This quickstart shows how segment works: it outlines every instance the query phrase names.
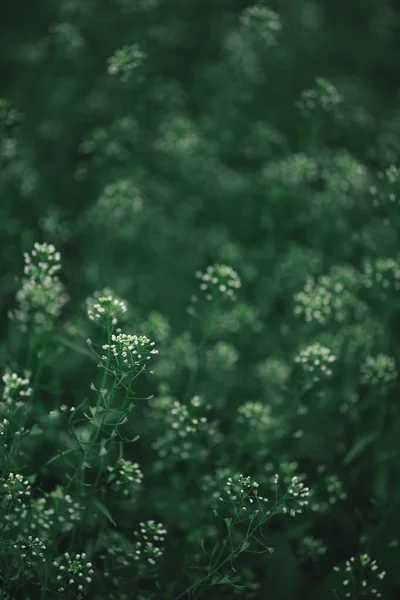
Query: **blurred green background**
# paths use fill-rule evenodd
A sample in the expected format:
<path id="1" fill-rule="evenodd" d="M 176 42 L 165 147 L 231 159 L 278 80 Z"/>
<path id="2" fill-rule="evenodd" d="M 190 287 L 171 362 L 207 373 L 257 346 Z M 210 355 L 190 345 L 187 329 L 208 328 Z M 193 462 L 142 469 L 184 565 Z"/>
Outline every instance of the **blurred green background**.
<path id="1" fill-rule="evenodd" d="M 214 387 L 235 407 L 249 399 L 271 397 L 270 379 L 263 389 L 260 364 L 267 358 L 288 361 L 300 345 L 314 339 L 314 327 L 298 323 L 293 313 L 293 295 L 301 290 L 307 276 L 324 274 L 337 264 L 360 268 L 363 258 L 389 257 L 398 253 L 398 215 L 373 209 L 369 192 L 379 171 L 399 162 L 400 144 L 399 77 L 400 37 L 400 5 L 393 0 L 284 0 L 263 4 L 278 13 L 282 26 L 275 43 L 266 42 L 258 30 L 245 30 L 239 18 L 251 3 L 241 0 L 102 0 L 16 1 L 3 4 L 0 29 L 0 97 L 8 103 L 0 112 L 0 306 L 1 320 L 0 365 L 23 361 L 25 340 L 8 321 L 23 267 L 23 254 L 37 241 L 53 242 L 62 253 L 63 277 L 70 299 L 62 318 L 64 327 L 79 331 L 82 344 L 91 331 L 84 318 L 84 300 L 92 291 L 108 286 L 131 304 L 130 324 L 133 328 L 158 327 L 148 316 L 154 311 L 164 316 L 176 340 L 173 357 L 159 368 L 177 395 L 186 387 L 190 350 L 198 339 L 186 344 L 183 334 L 194 327 L 186 309 L 197 288 L 194 272 L 216 262 L 230 264 L 242 277 L 241 305 L 220 334 L 240 350 L 240 360 L 226 388 L 206 379 L 203 391 L 212 396 Z M 307 465 L 322 459 L 344 475 L 350 499 L 342 512 L 323 528 L 334 557 L 300 576 L 284 541 L 281 554 L 288 570 L 271 569 L 266 576 L 272 599 L 324 597 L 314 583 L 323 581 L 331 566 L 356 549 L 364 529 L 381 527 L 378 548 L 387 563 L 399 564 L 386 546 L 399 535 L 396 458 L 391 450 L 395 434 L 390 428 L 380 465 L 371 466 L 372 447 L 357 467 L 343 467 L 343 458 L 357 440 L 354 429 L 335 422 L 330 430 L 330 410 L 312 425 L 325 433 L 307 448 L 287 439 L 287 452 Z M 341 115 L 316 114 L 304 119 L 296 106 L 303 90 L 313 87 L 316 76 L 329 80 L 344 97 Z M 60 359 L 56 364 L 59 401 L 78 403 L 91 381 L 90 364 L 79 356 Z M 376 342 L 371 323 L 383 326 L 383 349 L 399 359 L 399 311 L 377 305 L 370 320 L 361 326 L 360 353 Z M 137 43 L 145 59 L 126 81 L 108 73 L 109 59 L 118 49 Z M 343 380 L 331 389 L 331 396 L 360 392 L 343 365 Z M 385 598 L 398 598 L 400 579 L 393 571 Z M 315 163 L 324 176 L 320 179 L 307 176 Z M 369 501 L 378 489 L 384 490 L 372 509 Z M 374 423 L 374 404 L 366 420 Z M 224 417 L 229 429 L 229 411 L 226 403 Z"/>

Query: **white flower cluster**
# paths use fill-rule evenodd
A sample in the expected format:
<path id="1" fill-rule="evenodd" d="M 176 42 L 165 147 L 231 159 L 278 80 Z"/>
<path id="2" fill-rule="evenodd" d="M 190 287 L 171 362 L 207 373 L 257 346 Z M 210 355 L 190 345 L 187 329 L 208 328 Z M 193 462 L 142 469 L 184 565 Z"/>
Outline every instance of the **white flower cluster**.
<path id="1" fill-rule="evenodd" d="M 143 63 L 146 56 L 144 52 L 140 48 L 138 44 L 134 44 L 130 45 L 126 45 L 116 51 L 108 60 L 108 73 L 119 78 L 120 81 L 124 83 L 130 80 L 133 72 L 137 70 Z"/>
<path id="2" fill-rule="evenodd" d="M 211 370 L 221 374 L 224 377 L 228 372 L 232 371 L 239 358 L 239 354 L 237 350 L 234 346 L 223 341 L 218 341 L 214 346 L 208 349 L 207 354 L 207 362 L 208 366 Z"/>
<path id="3" fill-rule="evenodd" d="M 290 368 L 288 364 L 281 359 L 274 357 L 270 357 L 257 364 L 255 368 L 256 374 L 265 388 L 268 389 L 282 389 L 285 385 L 290 375 Z"/>
<path id="4" fill-rule="evenodd" d="M 345 197 L 343 200 L 340 196 L 362 192 L 367 189 L 368 177 L 368 169 L 346 150 L 340 149 L 328 155 L 328 160 L 323 162 L 323 168 L 321 172 L 321 177 L 325 180 L 328 193 L 335 195 L 339 202 L 346 207 L 350 205 Z"/>
<path id="5" fill-rule="evenodd" d="M 235 291 L 241 287 L 241 281 L 237 273 L 229 266 L 225 265 L 215 264 L 216 265 L 208 266 L 205 273 L 198 271 L 195 276 L 201 280 L 200 289 L 206 300 L 210 301 L 216 298 L 235 300 L 236 296 Z M 198 301 L 197 295 L 191 298 L 194 302 Z"/>
<path id="6" fill-rule="evenodd" d="M 152 567 L 156 566 L 156 561 L 163 556 L 165 536 L 168 533 L 163 524 L 155 522 L 154 520 L 147 520 L 149 521 L 139 523 L 139 529 L 133 533 L 136 539 L 134 546 L 134 560 L 139 563 L 141 568 Z"/>
<path id="7" fill-rule="evenodd" d="M 104 577 L 112 581 L 117 587 L 120 582 L 118 575 L 120 570 L 131 566 L 134 559 L 134 546 L 123 534 L 118 531 L 105 529 L 100 532 L 99 539 L 101 550 L 100 557 L 104 562 Z"/>
<path id="8" fill-rule="evenodd" d="M 55 578 L 59 587 L 58 588 L 59 593 L 68 590 L 77 595 L 81 598 L 87 587 L 91 583 L 93 574 L 92 563 L 87 561 L 86 560 L 86 553 L 70 555 L 67 551 L 57 560 L 53 561 L 53 565 L 56 569 Z"/>
<path id="9" fill-rule="evenodd" d="M 382 594 L 378 589 L 380 581 L 384 579 L 386 572 L 380 569 L 376 561 L 372 559 L 369 555 L 365 553 L 357 557 L 352 557 L 345 561 L 344 565 L 340 567 L 335 567 L 334 570 L 342 575 L 342 590 L 334 590 L 339 593 L 338 598 L 358 598 L 362 597 L 367 598 L 382 598 Z"/>
<path id="10" fill-rule="evenodd" d="M 392 163 L 388 168 L 378 173 L 378 182 L 377 186 L 371 186 L 369 190 L 375 207 L 385 207 L 388 203 L 397 207 L 400 207 L 400 169 Z"/>
<path id="11" fill-rule="evenodd" d="M 127 305 L 125 301 L 116 297 L 110 289 L 106 288 L 105 289 L 94 293 L 93 296 L 86 299 L 87 310 L 88 318 L 92 321 L 97 323 L 108 329 L 112 326 L 117 325 L 120 319 L 127 311 Z"/>
<path id="12" fill-rule="evenodd" d="M 297 476 L 299 480 L 304 481 L 306 477 L 305 474 L 299 474 L 298 471 L 299 467 L 298 463 L 287 458 L 280 458 L 278 462 L 269 462 L 265 464 L 265 470 L 268 475 L 268 479 L 271 484 L 273 484 L 273 489 L 276 490 L 276 485 L 278 481 L 282 483 L 287 487 L 289 486 L 290 482 L 295 475 Z M 279 472 L 279 475 L 276 474 Z"/>
<path id="13" fill-rule="evenodd" d="M 347 498 L 347 494 L 343 488 L 343 484 L 336 475 L 327 475 L 324 482 L 326 485 L 326 490 L 329 496 L 329 502 L 332 506 L 332 504 L 336 504 L 339 500 L 343 500 Z"/>
<path id="14" fill-rule="evenodd" d="M 238 480 L 239 474 L 234 472 L 230 467 L 219 467 L 214 471 L 212 475 L 206 473 L 201 480 L 200 485 L 205 497 L 211 500 L 211 505 L 213 509 L 218 508 L 218 504 L 220 503 L 221 491 L 225 489 L 228 480 Z"/>
<path id="15" fill-rule="evenodd" d="M 324 513 L 330 510 L 331 507 L 341 501 L 345 500 L 347 496 L 343 483 L 336 474 L 327 474 L 322 477 L 320 485 L 313 490 L 311 509 L 315 512 L 319 512 Z M 318 471 L 321 475 L 324 471 L 325 467 L 321 466 Z"/>
<path id="16" fill-rule="evenodd" d="M 31 496 L 31 486 L 28 480 L 19 474 L 9 473 L 7 476 L 0 479 L 0 505 L 6 506 L 8 508 L 14 507 L 15 504 L 19 509 L 25 505 L 26 498 Z M 11 515 L 6 515 L 6 519 L 10 516 Z"/>
<path id="17" fill-rule="evenodd" d="M 53 491 L 37 498 L 32 499 L 30 503 L 22 509 L 14 520 L 14 526 L 17 526 L 27 534 L 35 536 L 39 535 L 42 539 L 50 542 L 55 534 L 62 534 L 71 530 L 76 522 L 80 520 L 84 506 L 72 499 L 62 486 L 57 486 Z"/>
<path id="18" fill-rule="evenodd" d="M 298 476 L 293 476 L 290 480 L 286 491 L 282 498 L 279 501 L 277 507 L 277 512 L 287 513 L 294 517 L 296 514 L 300 514 L 309 503 L 310 492 L 309 488 L 305 486 Z M 279 475 L 276 474 L 272 480 L 278 490 L 279 480 Z"/>
<path id="19" fill-rule="evenodd" d="M 62 486 L 57 486 L 54 490 L 49 493 L 47 497 L 49 507 L 46 514 L 54 518 L 54 527 L 61 532 L 65 532 L 71 530 L 74 524 L 80 520 L 84 507 L 81 503 L 73 499 L 65 490 Z"/>
<path id="20" fill-rule="evenodd" d="M 274 422 L 271 415 L 271 407 L 259 401 L 248 401 L 238 407 L 238 424 L 245 424 L 251 430 L 252 434 L 256 431 L 261 432 L 265 432 Z"/>
<path id="21" fill-rule="evenodd" d="M 367 289 L 370 289 L 381 297 L 385 296 L 391 292 L 400 290 L 400 261 L 392 258 L 379 258 L 373 261 L 365 260 L 363 267 L 363 283 Z"/>
<path id="22" fill-rule="evenodd" d="M 85 43 L 84 39 L 76 25 L 68 22 L 59 22 L 54 24 L 50 28 L 50 37 L 58 47 L 62 50 L 65 56 L 72 59 L 76 58 L 84 47 Z"/>
<path id="23" fill-rule="evenodd" d="M 209 446 L 210 441 L 215 434 L 215 424 L 209 422 L 205 415 L 211 406 L 205 405 L 202 397 L 194 396 L 190 402 L 190 407 L 169 396 L 162 396 L 153 404 L 157 406 L 158 414 L 163 414 L 162 423 L 162 430 L 153 444 L 153 448 L 158 451 L 160 458 L 165 459 L 168 457 L 170 461 L 177 459 L 187 460 L 199 457 L 202 453 L 201 444 L 199 444 L 199 438 L 203 435 L 207 436 Z"/>
<path id="24" fill-rule="evenodd" d="M 327 548 L 320 539 L 318 539 L 311 535 L 308 535 L 301 539 L 301 544 L 298 550 L 299 557 L 303 560 L 309 560 L 316 561 L 327 552 Z"/>
<path id="25" fill-rule="evenodd" d="M 268 164 L 262 171 L 262 176 L 267 184 L 272 183 L 279 184 L 285 188 L 291 187 L 296 188 L 315 182 L 318 178 L 319 174 L 319 169 L 316 160 L 303 152 L 291 154 L 280 160 Z"/>
<path id="26" fill-rule="evenodd" d="M 296 103 L 296 106 L 304 117 L 311 117 L 316 111 L 320 111 L 328 113 L 336 113 L 343 103 L 345 98 L 338 91 L 334 85 L 329 81 L 321 77 L 317 77 L 313 87 L 302 91 L 300 98 Z"/>
<path id="27" fill-rule="evenodd" d="M 138 486 L 143 482 L 143 474 L 138 464 L 122 458 L 119 458 L 115 465 L 107 467 L 107 475 L 106 482 L 110 485 L 113 492 L 121 494 L 126 497 L 132 496 L 132 494 L 136 491 Z"/>
<path id="28" fill-rule="evenodd" d="M 220 502 L 228 503 L 233 506 L 235 511 L 242 511 L 248 513 L 258 514 L 259 512 L 264 513 L 264 509 L 262 507 L 262 503 L 267 503 L 268 499 L 262 496 L 258 493 L 259 483 L 251 479 L 251 477 L 241 474 L 232 477 L 228 477 L 223 490 L 219 497 Z"/>
<path id="29" fill-rule="evenodd" d="M 22 377 L 15 373 L 5 373 L 2 378 L 4 386 L 2 398 L 4 403 L 7 405 L 12 405 L 16 403 L 23 402 L 24 400 L 32 395 L 31 381 L 27 373 L 24 377 Z"/>
<path id="30" fill-rule="evenodd" d="M 144 202 L 142 194 L 136 183 L 133 179 L 121 179 L 106 185 L 103 191 L 94 207 L 95 212 L 108 226 L 110 218 L 117 223 L 121 223 L 125 220 L 131 221 L 132 217 L 143 209 Z"/>
<path id="31" fill-rule="evenodd" d="M 274 46 L 277 42 L 277 36 L 282 27 L 280 17 L 276 12 L 265 6 L 259 5 L 254 5 L 246 8 L 240 15 L 240 22 L 243 28 L 247 29 L 253 35 L 255 35 L 263 41 L 269 46 Z"/>
<path id="32" fill-rule="evenodd" d="M 34 537 L 28 534 L 27 538 L 19 537 L 15 544 L 13 544 L 13 549 L 17 551 L 19 555 L 19 557 L 23 560 L 27 567 L 31 567 L 40 562 L 45 562 L 46 558 L 45 559 L 46 544 L 37 537 L 33 538 Z"/>
<path id="33" fill-rule="evenodd" d="M 94 129 L 86 135 L 80 146 L 80 152 L 90 158 L 90 162 L 94 167 L 98 168 L 103 166 L 105 162 L 110 160 L 119 162 L 125 162 L 130 158 L 132 150 L 132 144 L 137 140 L 138 132 L 138 125 L 136 120 L 130 116 L 124 116 L 115 120 L 108 127 L 98 127 Z M 81 179 L 85 177 L 87 171 L 86 167 L 81 166 L 77 170 L 75 177 Z"/>
<path id="34" fill-rule="evenodd" d="M 61 256 L 52 244 L 43 243 L 41 244 L 36 242 L 33 249 L 30 254 L 26 252 L 24 254 L 25 264 L 24 271 L 24 275 L 35 280 L 43 281 L 45 286 L 50 285 L 55 274 L 59 272 L 61 268 L 60 261 Z"/>
<path id="35" fill-rule="evenodd" d="M 0 480 L 0 505 L 4 511 L 2 515 L 5 523 L 5 529 L 10 530 L 21 531 L 21 527 L 23 523 L 23 518 L 30 504 L 31 492 L 31 487 L 29 481 L 19 474 L 10 473 L 9 475 Z"/>
<path id="36" fill-rule="evenodd" d="M 67 300 L 64 287 L 57 274 L 61 268 L 60 261 L 60 254 L 52 244 L 42 243 L 44 244 L 35 243 L 31 253 L 24 253 L 25 264 L 22 285 L 18 291 L 16 297 L 19 307 L 10 313 L 10 318 L 18 322 L 22 330 L 26 331 L 30 323 L 36 328 L 47 330 L 51 328 L 54 321 L 60 315 L 61 311 Z"/>
<path id="37" fill-rule="evenodd" d="M 364 384 L 368 384 L 372 386 L 377 386 L 389 384 L 397 378 L 398 374 L 394 358 L 380 352 L 377 356 L 367 356 L 360 369 L 361 371 L 361 382 Z"/>
<path id="38" fill-rule="evenodd" d="M 7 447 L 7 443 L 3 440 L 8 436 L 8 427 L 9 423 L 8 419 L 4 418 L 5 419 L 0 420 L 0 428 L 1 444 L 5 447 Z"/>
<path id="39" fill-rule="evenodd" d="M 337 357 L 332 353 L 330 349 L 319 343 L 314 343 L 304 348 L 303 348 L 295 358 L 295 362 L 299 364 L 306 377 L 311 379 L 313 383 L 317 383 L 325 379 L 333 374 L 331 367 L 333 362 L 337 361 Z"/>
<path id="40" fill-rule="evenodd" d="M 19 426 L 14 418 L 11 422 L 8 418 L 2 418 L 0 421 L 0 444 L 3 448 L 5 450 L 9 448 L 9 443 L 14 441 L 16 437 L 18 437 L 28 433 L 29 430 Z"/>
<path id="41" fill-rule="evenodd" d="M 0 505 L 2 513 L 2 517 L 7 524 L 7 528 L 19 528 L 21 516 L 23 514 L 27 507 L 31 494 L 31 486 L 28 480 L 19 474 L 11 473 L 1 479 L 0 480 Z"/>
<path id="42" fill-rule="evenodd" d="M 197 127 L 193 121 L 183 115 L 177 115 L 171 117 L 166 121 L 160 125 L 159 132 L 159 137 L 155 140 L 154 145 L 157 150 L 168 155 L 183 160 L 190 159 L 193 154 L 198 148 L 201 142 L 201 138 Z"/>
<path id="43" fill-rule="evenodd" d="M 313 322 L 319 325 L 324 325 L 330 321 L 341 323 L 352 317 L 358 319 L 365 315 L 366 307 L 358 297 L 354 294 L 352 289 L 358 283 L 357 273 L 346 269 L 345 273 L 339 272 L 333 272 L 329 275 L 324 275 L 320 276 L 316 279 L 313 277 L 308 278 L 303 290 L 294 296 L 295 304 L 294 312 L 296 316 L 303 317 L 308 324 Z"/>
<path id="44" fill-rule="evenodd" d="M 101 358 L 101 363 L 103 367 L 116 373 L 138 373 L 144 371 L 148 362 L 154 354 L 158 354 L 158 350 L 154 348 L 155 342 L 150 341 L 144 334 L 140 336 L 121 333 L 121 329 L 117 329 L 115 334 L 111 335 L 111 344 L 105 344 L 101 347 L 104 351 L 108 352 L 108 356 L 104 354 Z"/>

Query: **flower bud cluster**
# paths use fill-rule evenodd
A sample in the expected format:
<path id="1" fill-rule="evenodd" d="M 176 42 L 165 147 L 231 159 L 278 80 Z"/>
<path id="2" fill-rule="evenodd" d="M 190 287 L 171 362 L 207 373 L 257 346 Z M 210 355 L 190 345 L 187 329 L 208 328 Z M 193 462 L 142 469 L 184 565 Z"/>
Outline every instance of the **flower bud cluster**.
<path id="1" fill-rule="evenodd" d="M 329 155 L 327 161 L 322 162 L 321 176 L 326 183 L 327 191 L 335 196 L 340 202 L 342 196 L 353 195 L 362 192 L 367 189 L 368 177 L 368 169 L 346 150 L 341 149 Z M 347 199 L 343 199 L 342 203 L 346 207 L 350 206 Z"/>
<path id="2" fill-rule="evenodd" d="M 265 6 L 259 5 L 254 5 L 246 8 L 240 15 L 240 25 L 251 34 L 264 42 L 268 46 L 275 46 L 277 42 L 277 37 L 282 27 L 280 17 L 276 12 Z"/>
<path id="3" fill-rule="evenodd" d="M 35 243 L 32 252 L 24 254 L 25 261 L 24 274 L 21 287 L 17 293 L 16 297 L 19 307 L 10 314 L 11 318 L 19 323 L 24 332 L 30 324 L 38 328 L 47 330 L 51 328 L 54 320 L 60 315 L 61 311 L 67 300 L 64 287 L 57 275 L 61 268 L 60 261 L 60 254 L 52 244 L 42 243 L 44 244 Z"/>
<path id="4" fill-rule="evenodd" d="M 31 494 L 31 486 L 28 480 L 19 474 L 9 473 L 8 476 L 4 477 L 0 480 L 0 505 L 11 508 L 15 504 L 21 507 L 25 505 L 25 501 Z"/>
<path id="5" fill-rule="evenodd" d="M 19 556 L 28 568 L 38 565 L 38 563 L 45 561 L 46 544 L 37 537 L 33 538 L 34 537 L 28 534 L 27 538 L 19 537 L 15 544 L 13 544 L 13 549 L 18 552 Z"/>
<path id="6" fill-rule="evenodd" d="M 195 370 L 198 361 L 197 350 L 193 337 L 190 331 L 183 331 L 180 335 L 172 337 L 168 342 L 168 352 L 160 352 L 160 357 L 157 363 L 157 368 L 156 375 L 160 381 L 165 381 L 167 380 L 172 381 L 180 376 L 182 372 Z M 152 331 L 150 326 L 148 331 Z"/>
<path id="7" fill-rule="evenodd" d="M 334 85 L 329 81 L 321 77 L 317 77 L 313 87 L 302 91 L 300 98 L 296 103 L 296 105 L 302 115 L 307 118 L 312 116 L 317 111 L 325 113 L 337 113 L 338 110 L 342 105 L 344 101 L 344 97 L 338 91 Z"/>
<path id="8" fill-rule="evenodd" d="M 40 227 L 46 237 L 64 243 L 72 237 L 72 231 L 71 225 L 67 220 L 65 214 L 59 208 L 53 207 L 49 207 L 43 214 L 39 221 Z"/>
<path id="9" fill-rule="evenodd" d="M 256 365 L 256 373 L 262 384 L 265 389 L 280 389 L 284 387 L 290 375 L 290 368 L 288 364 L 281 359 L 275 357 L 271 357 L 264 360 Z"/>
<path id="10" fill-rule="evenodd" d="M 132 374 L 144 371 L 148 362 L 154 354 L 158 354 L 158 350 L 154 349 L 155 342 L 150 341 L 144 334 L 140 336 L 121 333 L 121 329 L 117 329 L 115 334 L 111 335 L 111 344 L 103 344 L 102 349 L 108 353 L 101 356 L 101 365 L 105 368 L 115 373 L 128 373 Z"/>
<path id="11" fill-rule="evenodd" d="M 50 38 L 56 46 L 67 57 L 71 59 L 77 58 L 85 45 L 85 41 L 78 28 L 73 23 L 65 22 L 59 22 L 52 25 L 50 29 Z"/>
<path id="12" fill-rule="evenodd" d="M 11 406 L 12 405 L 17 405 L 23 402 L 32 395 L 32 389 L 29 375 L 27 372 L 24 377 L 20 377 L 17 373 L 5 373 L 2 378 L 4 386 L 2 397 L 4 404 Z"/>
<path id="13" fill-rule="evenodd" d="M 238 407 L 238 424 L 246 424 L 252 431 L 257 430 L 266 431 L 273 422 L 271 415 L 271 410 L 269 406 L 259 401 L 248 401 Z"/>
<path id="14" fill-rule="evenodd" d="M 347 493 L 345 492 L 343 483 L 336 474 L 329 474 L 323 476 L 320 480 L 320 484 L 314 488 L 312 498 L 312 503 L 311 507 L 314 512 L 320 512 L 324 513 L 330 510 L 331 507 L 341 501 L 345 500 L 347 497 Z M 320 475 L 325 470 L 323 466 L 319 469 Z"/>
<path id="15" fill-rule="evenodd" d="M 57 582 L 59 592 L 63 593 L 68 591 L 76 595 L 79 599 L 83 598 L 89 584 L 91 583 L 94 572 L 92 568 L 92 563 L 87 561 L 85 553 L 70 555 L 67 551 L 58 559 L 53 562 L 53 567 L 55 567 L 55 578 Z"/>
<path id="16" fill-rule="evenodd" d="M 138 464 L 121 458 L 113 466 L 109 465 L 107 468 L 108 474 L 107 472 L 106 482 L 110 485 L 113 492 L 120 494 L 125 497 L 131 497 L 137 490 L 138 486 L 140 486 L 143 480 L 143 474 Z"/>
<path id="17" fill-rule="evenodd" d="M 46 287 L 51 284 L 53 276 L 61 270 L 60 259 L 60 254 L 52 244 L 48 244 L 46 243 L 40 244 L 36 242 L 33 249 L 30 254 L 25 251 L 24 256 L 25 261 L 24 274 L 25 276 L 40 282 Z"/>
<path id="18" fill-rule="evenodd" d="M 390 293 L 396 292 L 400 290 L 400 263 L 398 259 L 388 258 L 378 258 L 373 261 L 368 260 L 364 261 L 363 270 L 363 283 L 366 288 L 370 290 L 381 298 Z"/>
<path id="19" fill-rule="evenodd" d="M 223 341 L 218 341 L 214 346 L 208 349 L 207 354 L 207 364 L 210 369 L 217 374 L 225 375 L 233 370 L 235 365 L 239 359 L 239 354 L 234 346 Z"/>
<path id="20" fill-rule="evenodd" d="M 6 418 L 0 418 L 0 447 L 2 446 L 4 450 L 7 450 L 12 443 L 16 438 L 21 436 L 27 434 L 29 430 L 19 426 L 15 419 L 10 420 Z"/>
<path id="21" fill-rule="evenodd" d="M 303 512 L 304 507 L 308 506 L 309 502 L 310 492 L 309 488 L 305 486 L 298 476 L 293 476 L 290 480 L 286 491 L 278 503 L 276 511 L 286 514 L 290 514 L 293 517 Z M 275 475 L 273 478 L 273 482 L 276 486 L 277 490 L 279 485 L 279 475 Z"/>
<path id="22" fill-rule="evenodd" d="M 384 386 L 396 380 L 398 374 L 394 358 L 380 352 L 377 356 L 367 356 L 360 369 L 361 373 L 361 382 L 366 385 L 377 386 Z"/>
<path id="23" fill-rule="evenodd" d="M 293 477 L 297 474 L 298 480 L 304 481 L 306 477 L 304 474 L 298 474 L 298 470 L 299 466 L 297 462 L 290 460 L 287 458 L 281 458 L 279 462 L 273 463 L 274 462 L 269 462 L 265 464 L 265 470 L 268 476 L 269 483 L 273 485 L 273 488 L 275 491 L 277 482 L 282 482 L 284 486 L 288 487 Z M 276 473 L 279 472 L 279 475 Z"/>
<path id="24" fill-rule="evenodd" d="M 122 163 L 129 159 L 133 150 L 133 145 L 137 139 L 138 133 L 138 125 L 136 120 L 130 116 L 125 116 L 115 120 L 107 127 L 98 127 L 91 131 L 85 138 L 80 146 L 80 150 L 81 154 L 90 159 L 90 165 L 98 168 L 103 166 L 106 161 Z M 78 179 L 84 178 L 87 172 L 87 167 L 79 166 L 75 175 Z"/>
<path id="25" fill-rule="evenodd" d="M 211 407 L 199 396 L 194 396 L 188 406 L 169 396 L 162 396 L 152 404 L 157 407 L 158 414 L 162 416 L 162 429 L 152 447 L 157 450 L 160 458 L 164 459 L 168 458 L 168 462 L 179 460 L 187 460 L 197 458 L 207 451 L 204 445 L 199 443 L 203 436 L 207 437 L 209 447 L 211 441 L 217 436 L 215 424 L 209 421 L 205 415 Z"/>
<path id="26" fill-rule="evenodd" d="M 83 507 L 79 502 L 73 500 L 69 494 L 65 493 L 64 487 L 58 486 L 47 495 L 32 499 L 29 505 L 25 506 L 18 515 L 13 526 L 19 526 L 26 534 L 30 534 L 34 536 L 40 535 L 43 540 L 50 541 L 54 535 L 66 533 L 72 529 L 75 523 L 81 519 Z"/>
<path id="27" fill-rule="evenodd" d="M 237 432 L 237 437 L 249 450 L 251 449 L 256 453 L 260 460 L 264 459 L 268 456 L 271 449 L 271 443 L 278 438 L 285 434 L 286 430 L 284 425 L 277 421 L 271 410 L 271 406 L 259 401 L 248 401 L 238 407 L 235 428 L 235 432 Z"/>
<path id="28" fill-rule="evenodd" d="M 241 474 L 234 476 L 229 476 L 218 498 L 220 502 L 227 503 L 231 505 L 235 512 L 240 511 L 250 514 L 254 513 L 258 514 L 259 512 L 264 513 L 265 511 L 262 505 L 268 502 L 268 499 L 262 496 L 258 493 L 259 483 L 251 479 L 251 477 Z"/>
<path id="29" fill-rule="evenodd" d="M 377 186 L 370 186 L 369 190 L 375 207 L 384 207 L 388 205 L 392 205 L 398 207 L 400 206 L 400 170 L 396 165 L 392 164 L 384 170 L 379 172 L 377 176 L 378 178 Z"/>
<path id="30" fill-rule="evenodd" d="M 187 117 L 183 115 L 176 115 L 161 124 L 159 130 L 159 135 L 154 143 L 155 149 L 169 157 L 181 160 L 190 160 L 194 153 L 199 147 L 201 143 L 201 137 L 196 124 Z"/>
<path id="31" fill-rule="evenodd" d="M 262 176 L 267 184 L 278 184 L 284 188 L 296 188 L 314 183 L 318 179 L 319 173 L 319 169 L 318 164 L 314 158 L 310 157 L 303 152 L 298 152 L 287 156 L 281 160 L 269 163 L 262 171 Z"/>
<path id="32" fill-rule="evenodd" d="M 217 508 L 220 501 L 221 491 L 226 488 L 226 484 L 228 480 L 238 480 L 239 474 L 234 472 L 230 467 L 220 467 L 215 470 L 213 474 L 205 474 L 201 480 L 200 485 L 205 496 L 211 501 L 211 505 L 213 509 Z"/>
<path id="33" fill-rule="evenodd" d="M 87 306 L 87 313 L 90 320 L 99 324 L 107 329 L 111 326 L 117 325 L 122 316 L 127 312 L 127 305 L 125 301 L 116 297 L 110 289 L 106 288 L 102 290 L 95 292 L 92 297 L 87 298 L 86 302 Z"/>
<path id="34" fill-rule="evenodd" d="M 383 598 L 382 594 L 379 590 L 379 582 L 384 579 L 386 572 L 380 569 L 376 561 L 372 559 L 367 553 L 351 558 L 345 561 L 344 565 L 333 569 L 342 576 L 341 590 L 335 590 L 338 598 Z"/>
<path id="35" fill-rule="evenodd" d="M 116 586 L 120 585 L 119 571 L 122 569 L 131 568 L 134 560 L 134 545 L 123 534 L 115 530 L 102 530 L 99 537 L 99 541 L 101 549 L 100 558 L 105 562 L 104 567 L 104 576 L 113 582 Z"/>
<path id="36" fill-rule="evenodd" d="M 162 557 L 164 550 L 164 543 L 167 532 L 163 524 L 155 522 L 154 520 L 147 520 L 149 521 L 139 523 L 139 527 L 137 531 L 134 531 L 134 536 L 136 540 L 134 544 L 134 559 L 141 569 L 151 568 L 155 566 L 157 561 Z"/>
<path id="37" fill-rule="evenodd" d="M 301 368 L 307 380 L 311 380 L 313 383 L 317 383 L 327 378 L 333 374 L 332 367 L 331 369 L 332 363 L 336 361 L 337 357 L 332 353 L 330 349 L 319 343 L 314 343 L 302 349 L 294 360 Z"/>
<path id="38" fill-rule="evenodd" d="M 320 539 L 313 537 L 315 536 L 308 535 L 302 538 L 301 544 L 298 550 L 300 560 L 306 561 L 310 560 L 315 562 L 316 561 L 327 552 L 327 548 Z"/>
<path id="39" fill-rule="evenodd" d="M 309 277 L 303 289 L 304 290 L 294 295 L 295 305 L 294 311 L 295 315 L 302 317 L 309 323 L 315 323 L 319 325 L 324 325 L 329 322 L 341 323 L 353 317 L 358 319 L 365 315 L 366 307 L 358 297 L 354 294 L 354 289 L 358 282 L 357 273 L 350 269 L 345 268 L 345 272 L 343 269 L 334 271 L 329 275 L 322 275 L 317 278 Z"/>
<path id="40" fill-rule="evenodd" d="M 121 48 L 116 50 L 114 54 L 108 59 L 108 72 L 109 74 L 117 77 L 121 82 L 126 83 L 131 79 L 132 75 L 143 63 L 146 57 L 145 53 L 140 48 L 138 44 L 133 44 L 129 45 L 126 45 Z"/>
<path id="41" fill-rule="evenodd" d="M 236 299 L 235 291 L 241 287 L 241 281 L 237 273 L 229 266 L 225 265 L 215 264 L 216 265 L 209 266 L 204 273 L 199 271 L 196 274 L 197 278 L 200 279 L 200 289 L 207 301 L 210 301 L 218 298 L 232 300 L 232 301 Z M 193 296 L 192 300 L 196 302 L 198 298 Z"/>
<path id="42" fill-rule="evenodd" d="M 118 223 L 122 223 L 126 220 L 131 221 L 132 217 L 143 209 L 144 202 L 142 194 L 136 183 L 133 179 L 120 179 L 112 183 L 106 185 L 102 193 L 95 204 L 94 209 L 99 218 L 103 220 L 107 226 L 110 219 Z"/>
<path id="43" fill-rule="evenodd" d="M 73 499 L 65 490 L 62 486 L 58 486 L 48 494 L 48 498 L 49 506 L 48 513 L 54 517 L 54 524 L 57 531 L 64 532 L 71 530 L 75 524 L 80 520 L 84 507 L 79 501 Z"/>

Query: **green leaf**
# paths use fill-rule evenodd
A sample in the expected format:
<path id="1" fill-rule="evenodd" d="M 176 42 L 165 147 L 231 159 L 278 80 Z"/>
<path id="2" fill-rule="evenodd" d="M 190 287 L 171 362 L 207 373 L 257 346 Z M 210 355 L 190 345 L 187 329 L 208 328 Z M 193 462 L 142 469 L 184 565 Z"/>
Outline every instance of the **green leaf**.
<path id="1" fill-rule="evenodd" d="M 230 527 L 232 522 L 232 518 L 230 517 L 228 518 L 224 518 L 224 520 L 227 526 L 228 530 L 230 530 Z"/>
<path id="2" fill-rule="evenodd" d="M 372 433 L 365 435 L 358 440 L 353 446 L 350 450 L 345 457 L 343 462 L 347 465 L 363 453 L 363 452 L 370 444 L 376 440 L 377 436 L 377 432 L 372 432 Z"/>
<path id="3" fill-rule="evenodd" d="M 106 518 L 116 527 L 116 524 L 109 511 L 98 499 L 93 499 L 93 503 Z"/>

